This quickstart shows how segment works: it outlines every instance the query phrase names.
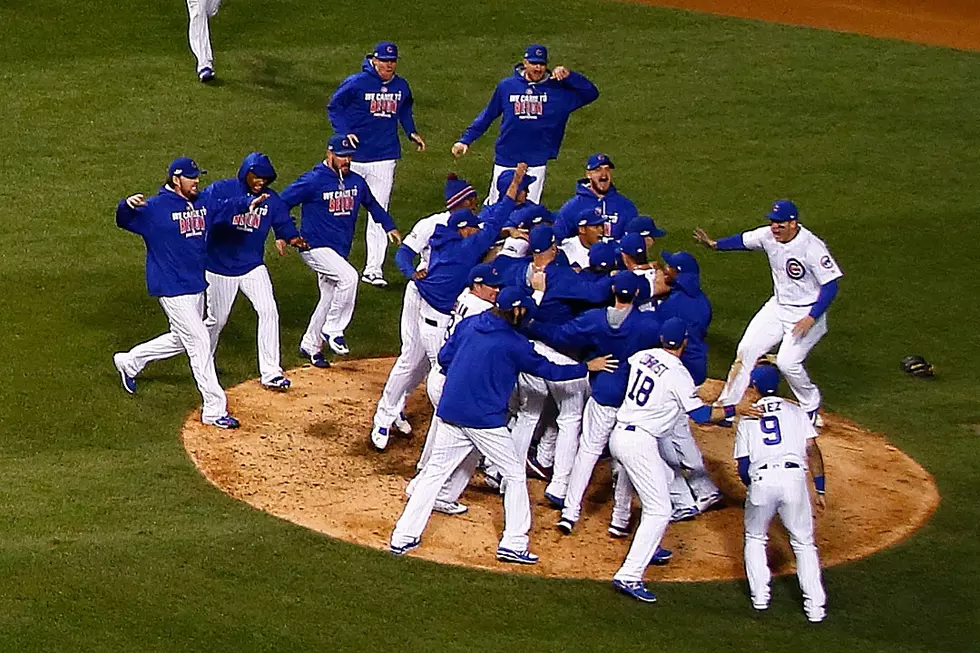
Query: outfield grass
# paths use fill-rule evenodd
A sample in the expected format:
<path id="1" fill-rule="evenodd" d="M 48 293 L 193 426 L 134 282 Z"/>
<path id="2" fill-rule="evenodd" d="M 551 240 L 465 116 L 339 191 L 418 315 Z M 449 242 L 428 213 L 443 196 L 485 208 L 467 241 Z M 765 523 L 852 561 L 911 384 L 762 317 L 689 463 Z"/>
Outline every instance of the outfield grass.
<path id="1" fill-rule="evenodd" d="M 7 239 L 0 255 L 0 356 L 8 377 L 0 390 L 0 569 L 0 651 L 595 650 L 641 646 L 672 651 L 954 651 L 975 649 L 977 530 L 978 338 L 975 180 L 980 172 L 980 57 L 972 53 L 607 2 L 408 4 L 387 1 L 359 6 L 299 0 L 275 4 L 231 0 L 211 24 L 221 85 L 208 89 L 196 83 L 180 2 L 85 3 L 48 1 L 0 7 L 0 202 Z M 183 416 L 200 402 L 183 359 L 149 367 L 135 399 L 123 394 L 109 356 L 166 329 L 161 310 L 144 292 L 142 244 L 113 225 L 113 206 L 125 194 L 154 191 L 174 155 L 193 154 L 215 179 L 233 175 L 244 153 L 257 148 L 273 157 L 283 185 L 319 160 L 328 128 L 322 107 L 334 87 L 381 37 L 398 41 L 429 153 L 408 152 L 399 170 L 391 209 L 403 230 L 441 204 L 441 181 L 450 168 L 485 187 L 492 158 L 492 137 L 484 137 L 454 169 L 447 150 L 530 40 L 548 43 L 554 60 L 589 74 L 602 90 L 600 100 L 573 117 L 560 161 L 550 166 L 545 202 L 557 208 L 589 153 L 604 149 L 617 161 L 618 186 L 671 231 L 663 246 L 689 249 L 695 225 L 720 236 L 755 225 L 773 198 L 789 196 L 800 204 L 805 222 L 828 242 L 846 273 L 830 317 L 831 332 L 809 361 L 829 407 L 884 433 L 934 474 L 944 499 L 933 520 L 910 541 L 865 560 L 826 571 L 831 617 L 817 629 L 805 625 L 793 579 L 776 580 L 773 608 L 764 618 L 753 614 L 739 582 L 656 585 L 662 603 L 654 607 L 632 604 L 601 583 L 516 578 L 399 559 L 332 540 L 251 510 L 216 491 L 194 471 L 175 435 Z M 744 324 L 769 294 L 768 272 L 762 255 L 702 253 L 703 278 L 715 307 L 710 370 L 724 375 Z M 294 350 L 315 300 L 313 277 L 295 255 L 270 263 L 281 311 L 286 364 L 298 363 Z M 397 350 L 398 287 L 385 291 L 363 288 L 348 339 L 356 356 Z M 254 375 L 254 317 L 240 302 L 223 336 L 217 363 L 227 386 Z M 938 365 L 939 379 L 924 382 L 903 377 L 897 363 L 907 353 L 922 353 Z M 362 240 L 352 256 L 363 261 Z"/>

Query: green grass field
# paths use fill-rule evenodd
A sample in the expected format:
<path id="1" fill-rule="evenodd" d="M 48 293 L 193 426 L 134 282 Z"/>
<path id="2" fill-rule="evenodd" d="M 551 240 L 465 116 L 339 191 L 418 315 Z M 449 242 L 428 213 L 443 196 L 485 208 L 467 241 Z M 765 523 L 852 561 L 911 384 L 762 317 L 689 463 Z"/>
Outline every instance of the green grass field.
<path id="1" fill-rule="evenodd" d="M 958 651 L 975 649 L 978 632 L 976 466 L 980 408 L 976 244 L 980 239 L 975 188 L 980 169 L 980 55 L 937 48 L 608 2 L 371 3 L 358 6 L 300 0 L 272 4 L 230 0 L 211 25 L 221 85 L 206 89 L 195 80 L 182 2 L 44 1 L 0 6 L 0 194 L 6 243 L 0 252 L 0 360 L 6 373 L 0 399 L 0 651 L 563 651 L 567 650 Z M 763 617 L 753 614 L 740 582 L 655 585 L 661 603 L 651 608 L 615 595 L 606 583 L 538 580 L 443 567 L 347 545 L 259 513 L 221 494 L 196 473 L 175 435 L 184 415 L 200 403 L 184 359 L 155 364 L 142 378 L 139 397 L 129 398 L 119 387 L 110 355 L 165 330 L 165 318 L 143 287 L 143 245 L 112 221 L 117 199 L 134 192 L 155 192 L 172 157 L 190 153 L 217 179 L 232 175 L 246 152 L 261 149 L 275 161 L 283 185 L 320 159 L 328 128 L 322 108 L 334 87 L 382 37 L 398 41 L 429 153 L 408 151 L 399 169 L 391 209 L 403 230 L 441 205 L 441 181 L 451 168 L 485 188 L 492 159 L 492 134 L 454 168 L 447 150 L 530 40 L 549 44 L 554 61 L 585 72 L 599 85 L 603 96 L 574 117 L 559 160 L 550 167 L 545 202 L 555 208 L 568 196 L 587 154 L 603 149 L 617 161 L 617 185 L 670 231 L 664 247 L 690 249 L 695 225 L 720 236 L 753 226 L 774 198 L 789 196 L 800 204 L 805 222 L 828 242 L 845 271 L 829 334 L 808 361 L 829 408 L 881 431 L 935 475 L 943 501 L 933 519 L 913 539 L 862 561 L 826 570 L 830 618 L 817 629 L 805 624 L 793 577 L 775 581 L 773 609 Z M 700 253 L 704 281 L 715 307 L 711 365 L 713 376 L 724 375 L 744 324 L 770 293 L 762 255 Z M 313 277 L 294 255 L 269 262 L 282 314 L 284 362 L 297 365 L 295 348 L 316 298 Z M 355 356 L 396 352 L 400 285 L 385 292 L 363 287 L 348 338 Z M 218 349 L 218 364 L 226 386 L 254 376 L 254 315 L 240 301 Z M 920 352 L 938 365 L 939 378 L 925 383 L 900 374 L 898 360 Z M 352 258 L 363 261 L 363 238 Z"/>

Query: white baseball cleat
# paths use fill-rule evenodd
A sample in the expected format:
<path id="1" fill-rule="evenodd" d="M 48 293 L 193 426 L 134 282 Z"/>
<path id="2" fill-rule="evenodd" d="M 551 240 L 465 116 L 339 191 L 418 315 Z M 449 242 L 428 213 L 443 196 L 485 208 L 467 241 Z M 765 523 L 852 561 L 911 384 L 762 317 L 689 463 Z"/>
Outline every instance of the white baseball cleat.
<path id="1" fill-rule="evenodd" d="M 412 426 L 408 421 L 404 413 L 399 413 L 394 422 L 394 428 L 403 435 L 410 435 L 412 432 Z"/>
<path id="2" fill-rule="evenodd" d="M 705 512 L 714 506 L 722 502 L 723 496 L 719 490 L 710 494 L 695 500 L 695 503 L 698 513 L 703 513 Z"/>
<path id="3" fill-rule="evenodd" d="M 361 281 L 376 287 L 382 288 L 387 287 L 388 283 L 381 275 L 366 272 L 362 274 Z"/>
<path id="4" fill-rule="evenodd" d="M 346 344 L 344 336 L 330 336 L 327 341 L 330 348 L 336 355 L 347 355 L 350 351 Z"/>
<path id="5" fill-rule="evenodd" d="M 389 429 L 385 427 L 381 427 L 373 426 L 370 435 L 370 441 L 375 450 L 380 452 L 385 450 L 388 444 L 390 438 Z"/>
<path id="6" fill-rule="evenodd" d="M 434 505 L 433 510 L 440 513 L 450 515 L 460 515 L 465 513 L 469 510 L 467 506 L 458 502 L 459 501 L 450 502 L 437 499 Z"/>

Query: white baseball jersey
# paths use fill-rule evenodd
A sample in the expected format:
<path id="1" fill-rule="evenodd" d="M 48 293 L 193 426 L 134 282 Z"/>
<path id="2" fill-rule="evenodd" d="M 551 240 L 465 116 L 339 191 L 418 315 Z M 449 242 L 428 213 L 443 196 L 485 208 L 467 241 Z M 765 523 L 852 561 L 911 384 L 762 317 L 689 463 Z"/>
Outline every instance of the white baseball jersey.
<path id="1" fill-rule="evenodd" d="M 763 397 L 754 404 L 764 411 L 765 415 L 759 419 L 745 418 L 740 420 L 736 431 L 734 458 L 748 457 L 750 461 L 750 473 L 756 471 L 759 466 L 771 462 L 794 462 L 806 469 L 806 440 L 818 437 L 807 413 L 797 405 L 778 397 Z"/>
<path id="2" fill-rule="evenodd" d="M 570 264 L 584 270 L 589 268 L 589 249 L 581 241 L 577 235 L 564 240 L 559 247 L 566 255 Z"/>
<path id="3" fill-rule="evenodd" d="M 809 306 L 817 302 L 820 286 L 842 276 L 842 272 L 823 241 L 801 224 L 798 233 L 789 243 L 779 243 L 767 225 L 741 234 L 745 248 L 754 250 L 763 249 L 767 255 L 771 269 L 775 296 L 780 305 Z"/>
<path id="4" fill-rule="evenodd" d="M 465 318 L 480 314 L 493 307 L 492 303 L 482 299 L 471 293 L 470 289 L 466 287 L 457 298 L 450 315 L 450 321 L 446 331 L 446 340 L 451 336 L 460 322 Z"/>
<path id="5" fill-rule="evenodd" d="M 403 243 L 419 254 L 421 260 L 416 270 L 426 269 L 431 251 L 429 241 L 438 225 L 447 225 L 450 215 L 450 211 L 444 211 L 421 219 L 415 224 L 409 234 L 404 238 Z"/>
<path id="6" fill-rule="evenodd" d="M 629 358 L 630 369 L 626 396 L 616 415 L 617 423 L 633 425 L 655 437 L 662 437 L 670 432 L 681 413 L 688 413 L 699 408 L 703 405 L 691 376 L 678 357 L 662 349 L 640 350 Z"/>

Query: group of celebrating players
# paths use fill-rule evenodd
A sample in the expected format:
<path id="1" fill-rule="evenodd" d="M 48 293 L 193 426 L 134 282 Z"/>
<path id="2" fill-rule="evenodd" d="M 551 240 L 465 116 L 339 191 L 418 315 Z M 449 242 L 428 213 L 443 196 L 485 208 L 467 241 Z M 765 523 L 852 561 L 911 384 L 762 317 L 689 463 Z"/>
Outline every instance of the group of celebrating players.
<path id="1" fill-rule="evenodd" d="M 299 349 L 314 367 L 329 368 L 324 347 L 341 356 L 349 352 L 344 332 L 354 313 L 358 276 L 348 260 L 360 206 L 369 211 L 367 262 L 360 281 L 384 288 L 382 266 L 388 241 L 399 246 L 394 259 L 407 279 L 401 321 L 401 348 L 375 412 L 369 442 L 383 452 L 393 434 L 412 432 L 403 412 L 407 396 L 424 380 L 434 412 L 406 505 L 389 543 L 398 556 L 418 546 L 432 510 L 453 515 L 467 511 L 459 499 L 478 468 L 504 498 L 505 528 L 495 555 L 501 561 L 534 565 L 539 558 L 529 550 L 528 475 L 546 480 L 545 499 L 560 512 L 557 529 L 572 536 L 594 467 L 608 449 L 616 481 L 610 536 L 629 537 L 632 499 L 637 495 L 642 510 L 626 560 L 612 581 L 618 590 L 640 601 L 656 601 L 642 580 L 647 565 L 669 563 L 671 552 L 659 546 L 669 522 L 694 518 L 722 502 L 692 435 L 690 421 L 733 427 L 737 405 L 751 382 L 763 397 L 738 422 L 735 445 L 739 474 L 748 487 L 745 558 L 753 606 L 763 611 L 769 605 L 769 573 L 764 552 L 769 523 L 777 510 L 791 537 L 808 620 L 821 621 L 826 613 L 805 471 L 810 470 L 821 507 L 825 490 L 822 459 L 815 441 L 821 395 L 802 366 L 807 354 L 826 331 L 826 314 L 842 274 L 823 242 L 800 224 L 797 207 L 785 199 L 773 204 L 766 226 L 716 241 L 699 228 L 694 239 L 714 250 L 764 249 L 771 264 L 775 293 L 747 327 L 724 389 L 713 406 L 703 405 L 697 390 L 707 377 L 707 332 L 712 315 L 694 255 L 661 251 L 662 265 L 651 255 L 657 239 L 667 234 L 613 186 L 614 162 L 604 153 L 590 156 L 572 197 L 554 214 L 539 203 L 549 160 L 556 158 L 570 113 L 598 99 L 599 90 L 586 78 L 559 65 L 549 70 L 547 48 L 532 44 L 452 150 L 458 158 L 501 116 L 490 192 L 481 208 L 473 186 L 451 174 L 445 183 L 445 209 L 418 222 L 403 242 L 387 209 L 399 150 L 398 124 L 421 152 L 427 145 L 415 128 L 411 88 L 396 73 L 398 46 L 383 41 L 365 58 L 362 71 L 344 81 L 330 100 L 327 112 L 334 130 L 324 160 L 278 193 L 270 188 L 277 175 L 267 156 L 251 152 L 236 177 L 199 188 L 200 169 L 192 158 L 175 159 L 158 196 L 130 195 L 117 205 L 117 225 L 142 236 L 147 246 L 147 286 L 158 297 L 170 323 L 170 332 L 113 357 L 125 390 L 136 393 L 135 378 L 148 362 L 186 352 L 203 399 L 202 421 L 223 428 L 236 428 L 214 368 L 216 342 L 240 288 L 259 313 L 259 365 L 262 385 L 283 392 L 290 386 L 280 365 L 278 315 L 264 258 L 264 242 L 272 228 L 280 255 L 292 244 L 316 275 L 320 296 Z M 774 396 L 782 371 L 799 405 Z M 773 365 L 755 363 L 778 344 Z M 299 205 L 302 225 L 298 231 L 289 210 Z"/>

